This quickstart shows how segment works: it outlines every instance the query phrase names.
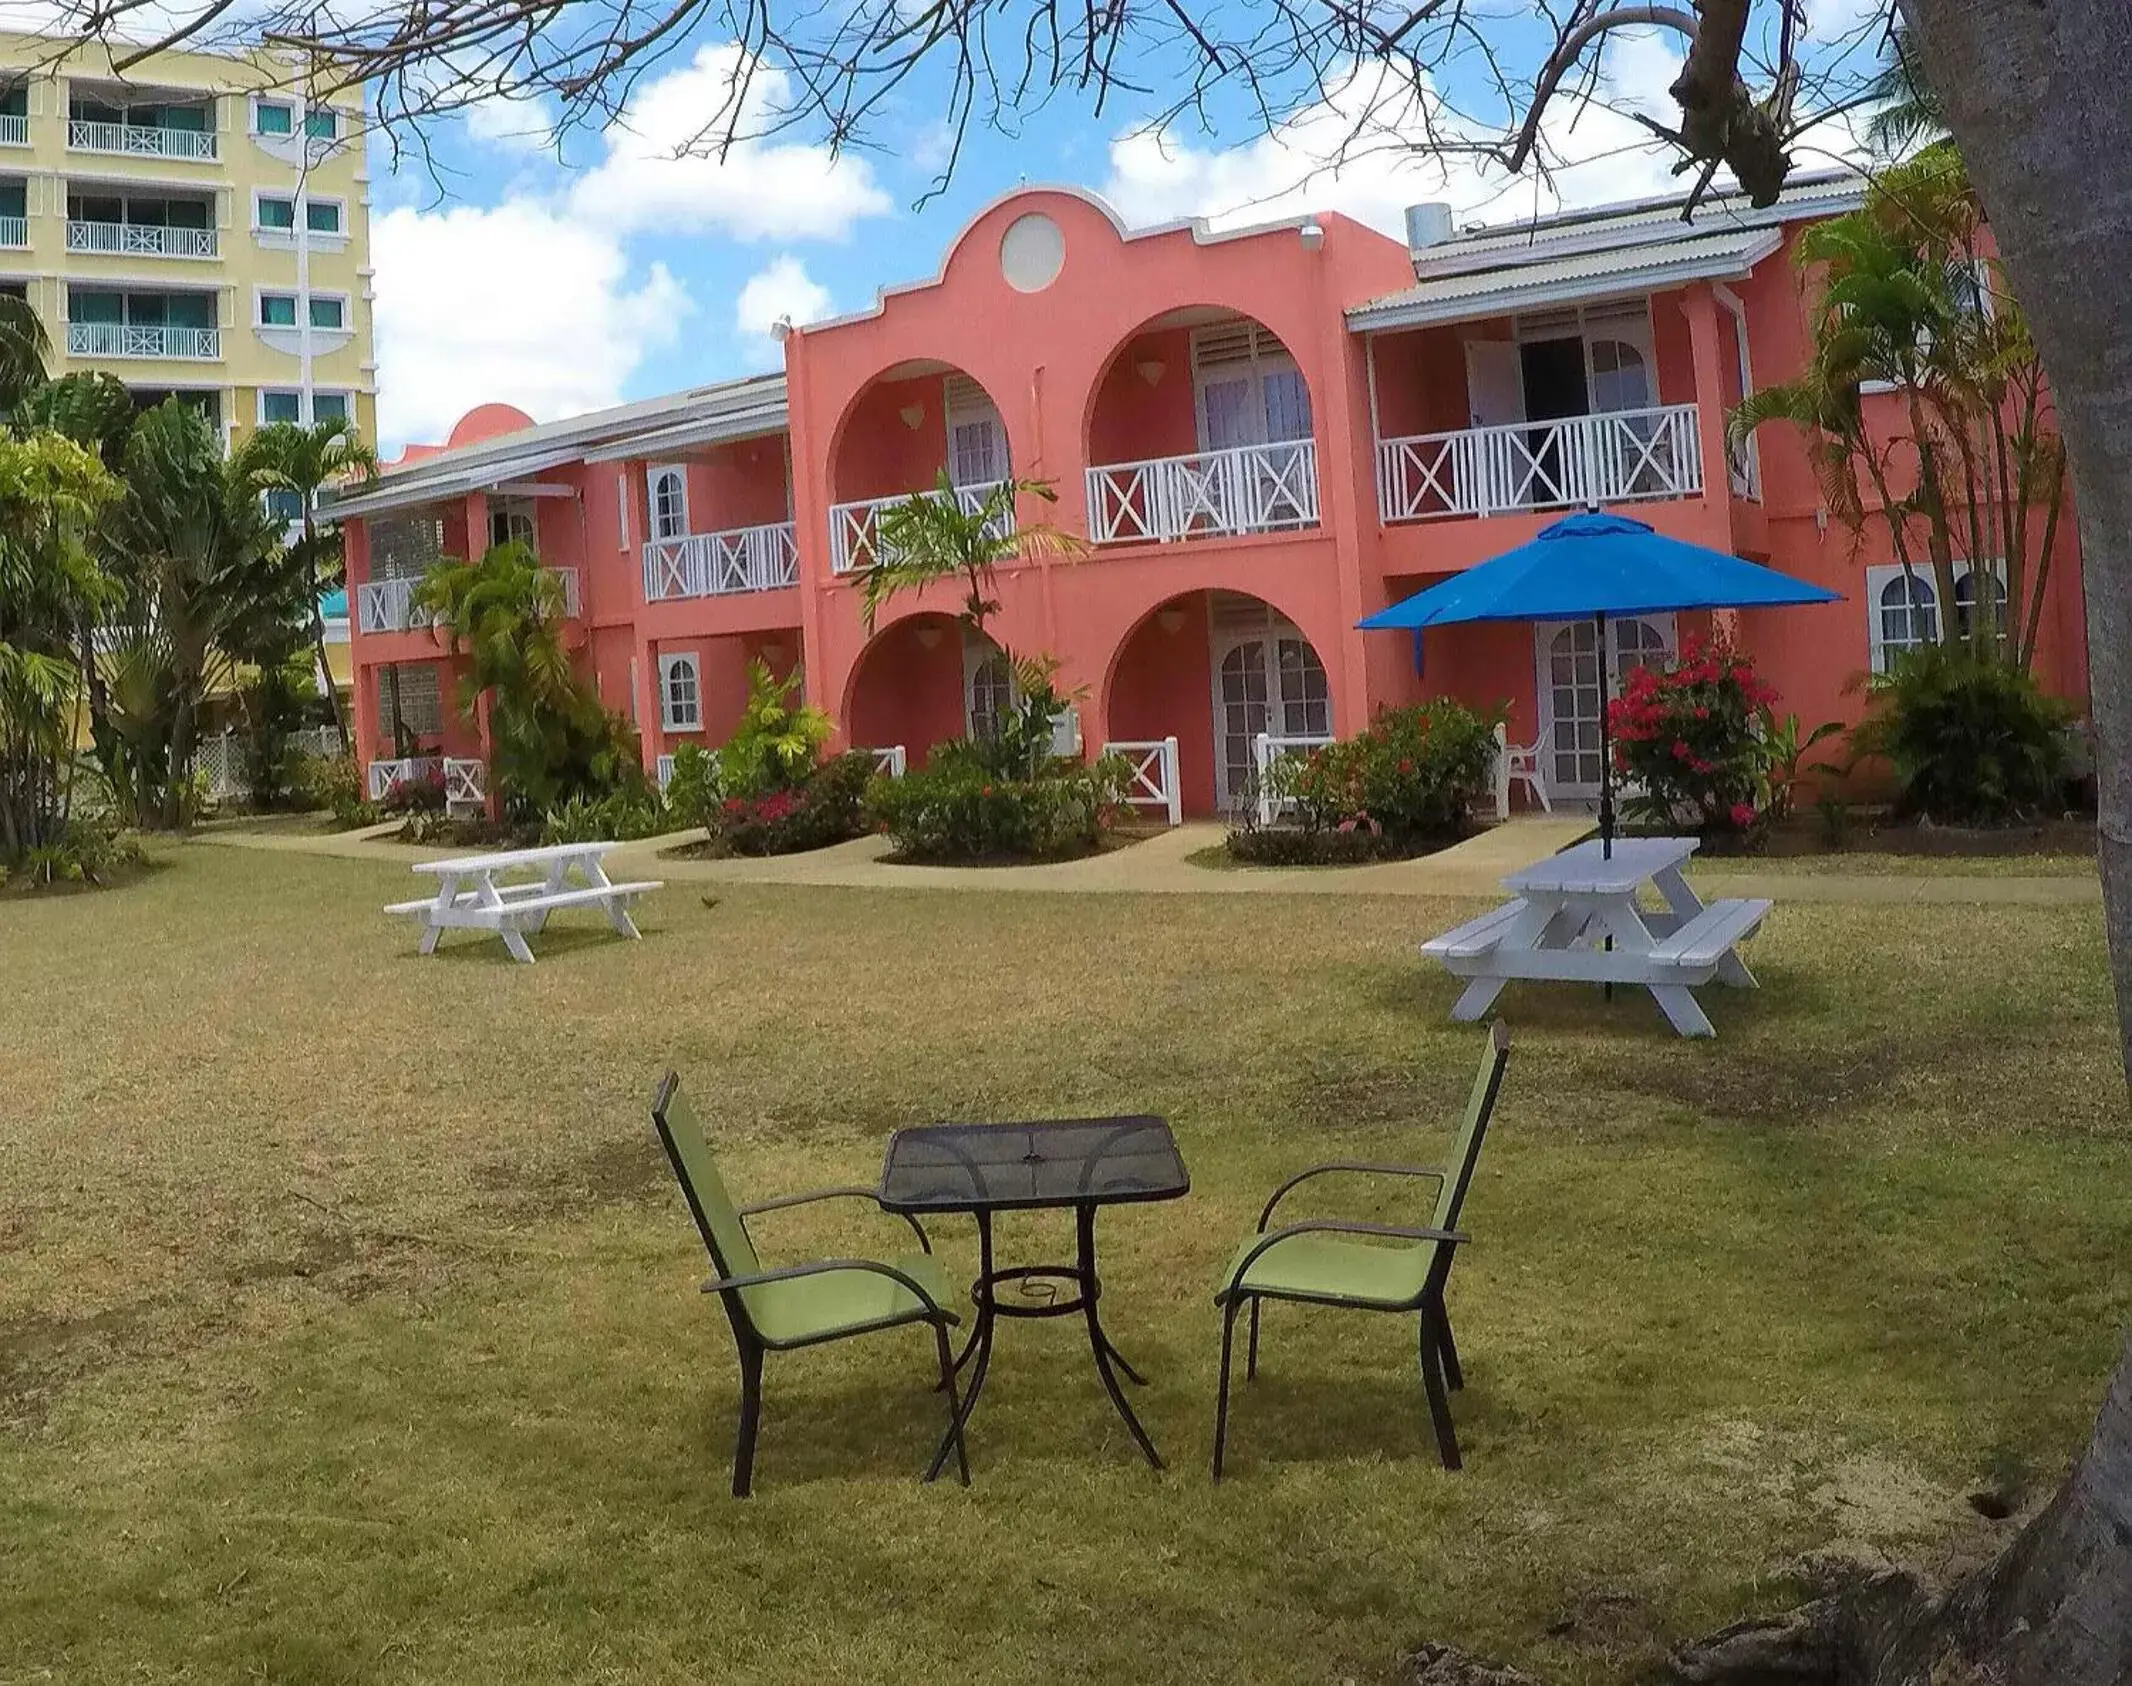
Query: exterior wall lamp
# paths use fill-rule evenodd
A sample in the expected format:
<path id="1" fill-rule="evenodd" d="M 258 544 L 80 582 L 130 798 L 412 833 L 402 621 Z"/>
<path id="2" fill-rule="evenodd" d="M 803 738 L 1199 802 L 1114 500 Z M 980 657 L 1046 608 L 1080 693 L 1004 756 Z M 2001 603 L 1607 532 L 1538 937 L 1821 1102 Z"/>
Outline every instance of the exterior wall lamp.
<path id="1" fill-rule="evenodd" d="M 1164 632 L 1174 636 L 1183 629 L 1186 619 L 1185 611 L 1179 607 L 1169 606 L 1158 610 L 1155 619 Z"/>
<path id="2" fill-rule="evenodd" d="M 929 623 L 923 623 L 914 628 L 914 636 L 916 641 L 923 650 L 930 651 L 938 647 L 942 636 L 941 629 L 936 625 Z"/>
<path id="3" fill-rule="evenodd" d="M 898 412 L 901 420 L 908 429 L 915 430 L 920 426 L 924 418 L 925 411 L 922 403 L 913 403 L 904 407 Z"/>
<path id="4" fill-rule="evenodd" d="M 1167 368 L 1165 362 L 1157 357 L 1139 360 L 1135 365 L 1136 370 L 1145 383 L 1152 388 L 1158 384 Z"/>
<path id="5" fill-rule="evenodd" d="M 1300 240 L 1305 250 L 1315 252 L 1322 247 L 1325 237 L 1323 227 L 1314 221 L 1303 223 L 1298 231 Z"/>

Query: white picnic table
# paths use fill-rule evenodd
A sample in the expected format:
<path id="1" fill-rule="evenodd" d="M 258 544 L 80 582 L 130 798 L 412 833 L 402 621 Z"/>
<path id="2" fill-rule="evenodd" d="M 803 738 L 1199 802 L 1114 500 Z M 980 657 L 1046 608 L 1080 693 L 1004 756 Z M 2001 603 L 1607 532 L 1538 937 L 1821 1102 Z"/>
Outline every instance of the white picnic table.
<path id="1" fill-rule="evenodd" d="M 542 930 L 551 911 L 582 906 L 600 906 L 616 932 L 634 940 L 640 935 L 629 914 L 628 902 L 663 885 L 656 880 L 615 884 L 604 871 L 603 858 L 620 845 L 613 842 L 568 843 L 418 863 L 411 870 L 439 877 L 436 895 L 386 906 L 387 914 L 417 917 L 425 921 L 418 952 L 432 954 L 444 929 L 486 930 L 497 934 L 518 961 L 530 964 L 535 959 L 524 938 Z M 521 881 L 504 881 L 515 873 L 535 874 Z"/>
<path id="2" fill-rule="evenodd" d="M 1767 899 L 1725 898 L 1703 904 L 1680 871 L 1699 846 L 1695 838 L 1618 838 L 1608 858 L 1597 840 L 1580 843 L 1501 880 L 1517 898 L 1422 945 L 1422 952 L 1469 982 L 1453 1008 L 1454 1020 L 1480 1020 L 1511 980 L 1573 981 L 1645 987 L 1682 1036 L 1713 1036 L 1715 1030 L 1692 991 L 1713 981 L 1736 989 L 1757 987 L 1736 946 L 1755 932 L 1773 904 Z M 1638 894 L 1648 882 L 1664 901 L 1664 910 L 1644 908 Z"/>

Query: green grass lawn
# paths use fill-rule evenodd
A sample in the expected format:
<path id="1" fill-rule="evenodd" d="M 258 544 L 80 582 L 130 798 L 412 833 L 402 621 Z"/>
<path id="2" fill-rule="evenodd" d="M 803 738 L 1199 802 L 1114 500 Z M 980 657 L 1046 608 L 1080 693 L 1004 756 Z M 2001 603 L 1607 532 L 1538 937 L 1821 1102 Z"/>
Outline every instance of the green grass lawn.
<path id="1" fill-rule="evenodd" d="M 1415 1642 L 1453 1641 L 1565 1682 L 1632 1681 L 1672 1641 L 1793 1596 L 1799 1554 L 1835 1547 L 1933 1558 L 1996 1538 L 1965 1496 L 2011 1470 L 2047 1484 L 2082 1439 L 2132 1300 L 2132 1162 L 2096 911 L 1967 906 L 1779 908 L 1749 953 L 1764 990 L 1713 999 L 1717 1043 L 1677 1041 L 1647 1001 L 1527 985 L 1503 1001 L 1518 1039 L 1451 1294 L 1469 1386 L 1455 1401 L 1467 1470 L 1436 1466 L 1406 1324 L 1269 1312 L 1265 1376 L 1238 1400 L 1227 1483 L 1209 1485 L 1215 1273 L 1279 1177 L 1318 1157 L 1435 1158 L 1480 1050 L 1413 945 L 1473 907 L 1402 899 L 672 888 L 647 902 L 639 946 L 570 917 L 518 969 L 493 940 L 459 936 L 429 961 L 378 905 L 413 893 L 399 868 L 197 845 L 121 892 L 0 903 L 0 1681 L 988 1683 L 1383 1681 Z M 686 1073 L 742 1199 L 874 1176 L 887 1132 L 903 1122 L 1149 1109 L 1173 1120 L 1196 1185 L 1187 1201 L 1104 1216 L 1105 1321 L 1154 1386 L 1139 1401 L 1172 1469 L 1140 1465 L 1069 1322 L 1006 1324 L 971 1440 L 973 1489 L 915 1482 L 941 1423 L 924 1336 L 912 1330 L 770 1360 L 756 1500 L 726 1497 L 737 1366 L 644 1108 L 667 1063 Z M 896 1225 L 851 1207 L 765 1220 L 757 1234 L 774 1261 L 895 1243 Z M 1065 1254 L 1066 1220 L 1030 1216 L 1002 1230 L 1016 1256 Z M 1412 1218 L 1394 1190 L 1354 1190 L 1349 1215 Z"/>

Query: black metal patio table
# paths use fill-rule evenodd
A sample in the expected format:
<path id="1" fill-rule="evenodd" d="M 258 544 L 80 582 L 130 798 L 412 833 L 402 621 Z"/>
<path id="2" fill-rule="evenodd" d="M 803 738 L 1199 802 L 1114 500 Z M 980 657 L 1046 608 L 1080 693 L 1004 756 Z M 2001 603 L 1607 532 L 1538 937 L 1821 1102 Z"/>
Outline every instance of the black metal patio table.
<path id="1" fill-rule="evenodd" d="M 979 1274 L 971 1289 L 975 1315 L 972 1332 L 953 1368 L 972 1366 L 960 1417 L 966 1423 L 982 1390 L 991 1356 L 995 1318 L 1083 1315 L 1096 1368 L 1111 1401 L 1151 1465 L 1160 1470 L 1163 1462 L 1118 1383 L 1117 1370 L 1138 1387 L 1147 1383 L 1107 1336 L 1100 1319 L 1094 1224 L 1098 1206 L 1177 1199 L 1189 1192 L 1189 1177 L 1167 1122 L 1151 1115 L 999 1124 L 934 1125 L 901 1129 L 892 1136 L 885 1158 L 878 1201 L 889 1212 L 913 1215 L 969 1212 L 976 1221 L 980 1248 Z M 1002 1211 L 1070 1208 L 1077 1218 L 1075 1263 L 997 1266 L 994 1255 L 993 1216 Z M 928 1481 L 939 1475 L 954 1442 L 945 1436 L 927 1472 Z M 1004 1298 L 999 1290 L 1010 1283 L 1018 1292 Z M 1061 1297 L 1057 1285 L 1070 1284 L 1072 1292 Z"/>

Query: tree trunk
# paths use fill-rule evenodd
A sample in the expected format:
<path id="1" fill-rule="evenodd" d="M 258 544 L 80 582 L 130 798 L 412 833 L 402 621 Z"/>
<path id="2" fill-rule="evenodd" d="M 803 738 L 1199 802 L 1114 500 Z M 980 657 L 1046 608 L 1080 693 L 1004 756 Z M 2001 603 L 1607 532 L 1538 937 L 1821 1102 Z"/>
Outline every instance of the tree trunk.
<path id="1" fill-rule="evenodd" d="M 2112 68 L 2132 61 L 2132 5 L 2110 0 L 1899 0 L 1915 34 L 1924 70 L 1958 142 L 2048 373 L 2077 499 L 2086 603 L 2105 912 L 2123 1055 L 2132 1077 L 2132 101 Z"/>
<path id="2" fill-rule="evenodd" d="M 1938 1598 L 1906 1574 L 1884 1574 L 1775 1620 L 1743 1622 L 1682 1650 L 1674 1660 L 1675 1678 L 1685 1686 L 2016 1686 L 2122 1686 L 2132 1679 L 2132 1340 L 2128 1340 L 2085 1454 L 2055 1498 L 1992 1563 Z"/>

